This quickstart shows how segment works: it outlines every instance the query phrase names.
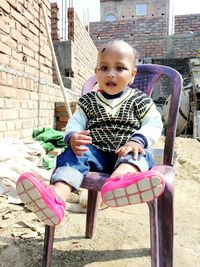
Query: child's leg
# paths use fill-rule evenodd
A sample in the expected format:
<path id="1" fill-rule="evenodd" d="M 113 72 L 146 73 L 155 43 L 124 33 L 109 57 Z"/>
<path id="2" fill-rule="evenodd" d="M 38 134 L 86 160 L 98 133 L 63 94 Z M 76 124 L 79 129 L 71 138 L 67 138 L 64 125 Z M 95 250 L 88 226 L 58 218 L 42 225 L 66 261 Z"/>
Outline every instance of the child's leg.
<path id="1" fill-rule="evenodd" d="M 139 172 L 139 168 L 136 166 L 132 165 L 128 163 L 121 163 L 114 171 L 111 175 L 110 178 L 115 177 L 121 177 L 128 173 L 134 173 Z"/>
<path id="2" fill-rule="evenodd" d="M 76 189 L 80 188 L 83 179 L 85 174 L 90 170 L 90 163 L 92 166 L 94 171 L 103 171 L 105 163 L 104 155 L 95 148 L 90 145 L 88 151 L 84 153 L 84 156 L 80 157 L 76 157 L 69 147 L 62 153 L 58 156 L 56 169 L 52 176 L 52 185 L 48 185 L 43 182 L 39 179 L 33 174 L 29 173 L 25 173 L 20 176 L 17 182 L 17 192 L 20 198 L 25 205 L 32 211 L 36 214 L 39 219 L 49 226 L 53 226 L 60 223 L 64 217 L 64 213 L 65 203 L 73 187 Z M 113 160 L 113 165 L 115 162 Z"/>
<path id="3" fill-rule="evenodd" d="M 51 178 L 52 180 L 52 185 L 48 185 L 39 179 L 32 173 L 25 173 L 20 176 L 17 182 L 16 188 L 19 196 L 22 201 L 27 207 L 29 209 L 34 212 L 39 219 L 47 225 L 52 226 L 59 224 L 63 220 L 65 211 L 65 203 L 73 187 L 74 188 L 79 188 L 80 185 L 84 176 L 77 170 L 81 162 L 76 163 L 77 159 L 74 153 L 73 154 L 70 149 L 62 153 L 58 156 L 65 162 L 67 161 L 67 166 L 57 167 Z M 74 166 L 74 168 L 70 167 L 70 164 Z"/>
<path id="4" fill-rule="evenodd" d="M 160 172 L 154 171 L 149 170 L 152 166 L 148 158 L 148 152 L 146 157 L 141 156 L 139 160 L 135 161 L 130 157 L 126 157 L 121 160 L 119 160 L 119 164 L 113 173 L 103 186 L 101 192 L 103 202 L 108 206 L 113 207 L 117 207 L 134 204 L 142 203 L 151 201 L 160 196 L 164 190 L 165 184 L 164 178 Z"/>
<path id="5" fill-rule="evenodd" d="M 66 201 L 68 198 L 72 190 L 72 187 L 68 184 L 64 182 L 57 182 L 53 185 L 55 190 L 55 191 L 57 195 L 61 197 L 64 200 L 62 201 Z"/>

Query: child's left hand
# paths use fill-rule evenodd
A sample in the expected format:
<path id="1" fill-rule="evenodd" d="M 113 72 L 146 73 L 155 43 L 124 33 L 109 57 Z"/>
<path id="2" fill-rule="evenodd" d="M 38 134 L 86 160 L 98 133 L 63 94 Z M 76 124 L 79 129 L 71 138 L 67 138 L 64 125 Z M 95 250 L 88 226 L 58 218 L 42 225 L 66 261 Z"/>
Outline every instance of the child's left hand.
<path id="1" fill-rule="evenodd" d="M 137 160 L 138 156 L 139 153 L 143 155 L 145 155 L 144 149 L 143 149 L 142 145 L 138 143 L 133 141 L 130 141 L 128 142 L 124 145 L 115 151 L 115 153 L 117 153 L 119 157 L 123 157 L 132 152 L 134 154 L 133 158 L 135 159 L 133 160 Z"/>

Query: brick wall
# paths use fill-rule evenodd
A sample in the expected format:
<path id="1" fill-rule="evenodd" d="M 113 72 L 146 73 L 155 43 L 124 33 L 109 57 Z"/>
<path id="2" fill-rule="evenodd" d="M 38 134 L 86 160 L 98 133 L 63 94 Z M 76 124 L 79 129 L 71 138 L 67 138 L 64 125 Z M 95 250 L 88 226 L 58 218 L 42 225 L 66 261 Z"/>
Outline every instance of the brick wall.
<path id="1" fill-rule="evenodd" d="M 71 89 L 75 94 L 80 96 L 83 84 L 90 76 L 94 75 L 95 66 L 96 66 L 97 53 L 97 49 L 87 30 L 83 25 L 80 20 L 74 8 L 68 8 L 68 40 L 60 42 L 59 27 L 59 11 L 57 3 L 51 4 L 52 14 L 52 18 L 51 22 L 52 28 L 52 39 L 54 42 L 54 46 L 59 66 L 60 71 L 64 85 Z M 54 82 L 58 83 L 55 71 L 53 73 Z"/>
<path id="2" fill-rule="evenodd" d="M 59 19 L 60 21 L 59 10 L 58 4 L 56 1 L 55 3 L 51 3 L 51 36 L 53 44 L 60 41 L 60 34 Z M 53 70 L 52 68 L 53 74 L 53 83 L 60 85 L 59 84 L 58 77 L 56 72 L 54 64 L 53 65 Z"/>
<path id="3" fill-rule="evenodd" d="M 143 18 L 162 17 L 165 22 L 166 20 L 167 29 L 168 31 L 169 19 L 171 20 L 170 5 L 170 0 L 148 0 L 144 1 L 138 0 L 122 0 L 120 1 L 100 1 L 100 7 L 101 21 L 105 21 L 106 17 L 111 14 L 115 16 L 118 20 L 125 19 L 132 20 L 132 21 L 139 18 Z M 138 16 L 136 12 L 136 8 L 137 4 L 145 4 L 146 6 L 146 15 L 144 16 Z"/>
<path id="4" fill-rule="evenodd" d="M 186 34 L 190 33 L 199 32 L 200 30 L 200 14 L 192 14 L 190 15 L 179 15 L 175 16 L 175 34 Z"/>
<path id="5" fill-rule="evenodd" d="M 90 35 L 97 47 L 104 43 L 113 39 L 122 39 L 130 43 L 136 48 L 139 53 L 139 58 L 148 57 L 157 57 L 161 58 L 167 56 L 165 54 L 167 27 L 165 19 L 162 17 L 158 17 L 154 18 L 147 19 L 141 18 L 133 20 L 121 20 L 113 22 L 94 22 L 90 23 Z"/>
<path id="6" fill-rule="evenodd" d="M 7 136 L 22 138 L 30 137 L 34 128 L 47 126 L 54 127 L 54 116 L 55 102 L 64 101 L 59 87 L 52 83 L 52 59 L 50 49 L 48 44 L 44 21 L 41 11 L 36 0 L 14 0 L 1 0 L 0 11 L 0 119 L 0 138 Z M 51 18 L 50 4 L 48 0 L 43 0 L 50 27 L 50 16 Z M 69 97 L 73 98 L 72 92 Z"/>
<path id="7" fill-rule="evenodd" d="M 153 16 L 157 17 L 162 16 L 166 18 L 164 19 L 168 18 L 169 14 L 169 0 L 148 0 L 144 1 L 138 0 L 123 0 L 119 1 L 100 1 L 100 7 L 101 21 L 104 21 L 106 16 L 110 14 L 116 15 L 117 19 L 124 19 L 122 18 L 129 19 L 135 18 L 137 17 L 136 10 L 136 5 L 139 4 L 146 4 L 147 6 L 146 13 L 147 11 L 146 17 L 149 17 L 148 18 Z"/>
<path id="8" fill-rule="evenodd" d="M 174 53 L 177 58 L 193 58 L 197 56 L 199 52 L 197 52 L 200 48 L 200 14 L 192 14 L 188 15 L 183 15 L 175 16 L 175 33 L 173 37 L 173 41 Z"/>
<path id="9" fill-rule="evenodd" d="M 59 16 L 59 11 L 58 4 L 56 3 L 51 3 L 51 33 L 52 41 L 60 41 L 60 34 L 59 19 L 60 19 Z"/>
<path id="10" fill-rule="evenodd" d="M 175 35 L 168 35 L 166 22 L 163 17 L 146 18 L 127 20 L 121 20 L 113 22 L 94 22 L 90 23 L 90 35 L 97 47 L 113 39 L 123 39 L 133 45 L 139 53 L 139 58 L 142 60 L 146 58 L 189 58 L 196 57 L 198 54 L 197 50 L 200 48 L 200 15 L 199 14 L 178 16 L 175 17 Z"/>
<path id="11" fill-rule="evenodd" d="M 71 89 L 71 91 L 74 95 L 74 101 L 78 99 L 81 94 L 83 84 L 90 76 L 94 75 L 94 71 L 96 66 L 97 53 L 97 49 L 90 36 L 86 28 L 82 24 L 79 19 L 77 14 L 73 8 L 68 9 L 68 35 L 69 40 L 64 41 L 60 41 L 59 30 L 59 9 L 57 3 L 53 3 L 51 6 L 51 11 L 52 17 L 51 21 L 52 29 L 52 39 L 54 42 L 54 47 L 63 83 L 67 88 Z M 56 108 L 56 129 L 61 130 L 66 123 L 68 119 L 68 115 L 66 114 L 66 110 L 63 106 L 63 103 L 57 103 Z M 53 79 L 55 83 L 58 83 L 57 77 L 54 68 L 53 70 Z M 71 103 L 72 111 L 74 111 L 74 102 Z M 63 112 L 65 112 L 65 116 L 63 116 Z"/>
<path id="12" fill-rule="evenodd" d="M 80 21 L 77 14 L 73 8 L 68 8 L 68 37 L 71 42 L 71 50 L 72 52 L 71 57 L 72 61 L 71 64 L 71 68 L 74 74 L 74 82 L 72 85 L 72 90 L 80 94 L 83 84 L 91 75 L 94 75 L 94 71 L 96 66 L 97 54 L 97 49 L 87 30 L 85 28 Z"/>
<path id="13" fill-rule="evenodd" d="M 174 35 L 172 40 L 173 42 L 172 44 L 174 57 L 177 58 L 194 58 L 198 56 L 198 51 L 200 47 L 200 32 L 195 32 L 197 33 L 189 34 L 178 34 Z"/>

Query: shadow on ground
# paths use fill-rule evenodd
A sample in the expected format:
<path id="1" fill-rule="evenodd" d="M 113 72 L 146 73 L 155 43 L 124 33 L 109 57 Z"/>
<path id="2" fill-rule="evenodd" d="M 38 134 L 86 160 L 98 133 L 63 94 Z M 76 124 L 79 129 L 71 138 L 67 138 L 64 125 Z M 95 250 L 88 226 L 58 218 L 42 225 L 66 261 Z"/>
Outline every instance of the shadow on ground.
<path id="1" fill-rule="evenodd" d="M 52 267 L 83 267 L 88 264 L 96 262 L 98 267 L 98 262 L 106 262 L 118 260 L 128 259 L 142 257 L 150 257 L 150 248 L 136 249 L 129 249 L 107 250 L 81 249 L 77 248 L 76 250 L 60 250 L 54 247 L 53 251 L 52 262 Z M 18 239 L 6 238 L 0 238 L 0 240 L 8 244 L 0 246 L 0 257 L 1 259 L 0 266 L 5 267 L 42 267 L 43 247 L 43 239 L 38 240 L 32 239 L 22 240 Z M 69 240 L 80 240 L 85 238 L 83 237 L 76 237 L 72 236 L 68 238 L 55 238 L 55 243 L 61 242 Z"/>

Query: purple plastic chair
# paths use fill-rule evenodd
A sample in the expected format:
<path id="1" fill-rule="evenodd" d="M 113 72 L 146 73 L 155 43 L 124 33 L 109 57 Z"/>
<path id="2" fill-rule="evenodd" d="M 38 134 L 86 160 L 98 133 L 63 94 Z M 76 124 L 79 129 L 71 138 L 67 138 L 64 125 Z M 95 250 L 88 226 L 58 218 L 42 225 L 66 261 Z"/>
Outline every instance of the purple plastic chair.
<path id="1" fill-rule="evenodd" d="M 171 87 L 171 100 L 167 125 L 165 142 L 163 156 L 163 165 L 157 165 L 152 168 L 158 170 L 164 175 L 166 181 L 166 186 L 163 194 L 157 199 L 148 203 L 150 219 L 151 267 L 173 267 L 173 245 L 174 211 L 173 207 L 174 189 L 174 181 L 175 175 L 173 166 L 174 144 L 176 133 L 176 126 L 179 109 L 179 105 L 182 88 L 182 77 L 177 71 L 169 67 L 153 64 L 144 64 L 136 66 L 138 70 L 134 82 L 130 87 L 135 87 L 143 91 L 149 95 L 152 95 L 153 90 L 157 90 L 159 83 L 159 87 L 163 85 L 163 77 L 165 77 L 168 82 Z M 101 188 L 108 175 L 104 173 L 90 172 L 85 177 L 81 187 L 88 189 L 88 205 L 86 217 L 86 225 L 85 238 L 92 238 L 95 232 L 97 214 Z M 45 231 L 43 262 L 43 266 L 48 267 L 51 265 L 52 252 L 55 227 L 46 226 Z M 92 90 L 96 83 L 96 77 L 94 76 L 84 83 L 82 94 L 84 94 Z M 164 89 L 166 87 L 164 83 Z"/>

